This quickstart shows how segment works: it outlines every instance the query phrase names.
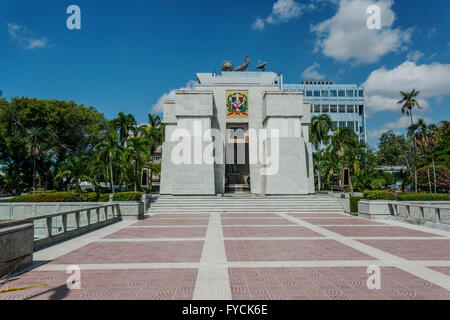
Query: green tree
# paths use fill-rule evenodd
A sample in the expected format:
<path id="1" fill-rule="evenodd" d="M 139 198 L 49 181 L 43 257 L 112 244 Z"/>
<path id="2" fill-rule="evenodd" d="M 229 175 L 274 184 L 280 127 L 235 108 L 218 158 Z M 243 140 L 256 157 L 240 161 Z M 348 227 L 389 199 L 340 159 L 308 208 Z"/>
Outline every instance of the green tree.
<path id="1" fill-rule="evenodd" d="M 413 124 L 413 111 L 414 107 L 417 107 L 417 110 L 421 108 L 416 98 L 419 96 L 420 92 L 415 89 L 414 89 L 410 92 L 405 92 L 401 91 L 400 93 L 402 99 L 397 103 L 403 106 L 401 110 L 402 114 L 407 114 L 405 115 L 410 116 L 411 124 L 412 126 Z M 413 143 L 414 153 L 414 166 L 415 186 L 415 190 L 417 193 L 417 164 L 416 151 L 416 147 L 415 143 Z"/>
<path id="2" fill-rule="evenodd" d="M 131 114 L 126 114 L 123 112 L 119 112 L 118 117 L 112 121 L 114 127 L 119 133 L 119 137 L 120 143 L 123 147 L 124 146 L 129 136 L 131 130 L 134 134 L 136 130 L 136 121 L 133 115 Z"/>
<path id="3" fill-rule="evenodd" d="M 115 193 L 114 180 L 114 175 L 113 162 L 119 157 L 121 152 L 121 148 L 119 144 L 118 135 L 116 134 L 112 134 L 107 137 L 104 141 L 97 145 L 97 149 L 98 151 L 97 156 L 103 165 L 108 168 L 109 172 L 108 171 L 109 179 L 113 195 Z"/>
<path id="4" fill-rule="evenodd" d="M 137 136 L 128 140 L 126 145 L 125 154 L 127 161 L 134 164 L 134 191 L 136 191 L 139 184 L 139 169 L 142 169 L 143 167 L 148 161 L 150 157 L 150 145 L 148 139 L 142 136 Z"/>
<path id="5" fill-rule="evenodd" d="M 359 141 L 358 137 L 354 131 L 350 128 L 338 128 L 331 137 L 331 142 L 329 146 L 328 152 L 338 157 L 341 161 L 344 167 L 349 167 L 355 174 L 359 174 L 360 170 L 360 163 L 357 156 L 361 149 L 364 145 Z M 353 194 L 353 186 L 350 180 L 350 185 L 351 191 Z"/>
<path id="6" fill-rule="evenodd" d="M 329 142 L 330 138 L 329 132 L 331 131 L 332 127 L 332 121 L 328 114 L 323 114 L 319 116 L 315 116 L 311 119 L 310 134 L 310 142 L 315 146 L 316 153 L 321 151 L 323 144 Z M 315 166 L 315 171 L 317 175 L 318 181 L 318 187 L 319 193 L 321 190 L 322 183 L 321 180 L 321 172 L 320 163 L 323 157 L 321 153 L 317 155 L 316 154 L 314 163 L 318 165 Z"/>
<path id="7" fill-rule="evenodd" d="M 408 136 L 413 140 L 415 145 L 422 151 L 427 169 L 428 180 L 429 190 L 430 194 L 432 191 L 430 173 L 428 163 L 427 152 L 427 148 L 431 142 L 431 134 L 427 125 L 423 119 L 419 119 L 417 123 L 411 125 L 408 129 Z"/>
<path id="8" fill-rule="evenodd" d="M 25 135 L 22 140 L 25 144 L 27 148 L 28 155 L 33 158 L 33 175 L 32 177 L 33 183 L 32 187 L 34 193 L 35 192 L 36 186 L 36 178 L 38 174 L 36 163 L 37 159 L 41 154 L 42 145 L 45 143 L 45 133 L 42 128 L 34 127 L 25 130 Z"/>
<path id="9" fill-rule="evenodd" d="M 107 121 L 102 114 L 97 112 L 93 107 L 87 108 L 72 101 L 44 100 L 24 97 L 20 98 L 14 98 L 9 101 L 0 98 L 0 163 L 4 166 L 2 170 L 5 174 L 5 179 L 8 189 L 18 192 L 33 188 L 36 184 L 32 177 L 38 172 L 40 178 L 44 179 L 44 188 L 52 188 L 59 164 L 63 162 L 70 157 L 77 157 L 87 154 L 105 137 Z M 36 138 L 35 143 L 39 143 L 38 150 L 30 146 L 34 144 L 32 130 L 42 132 Z M 38 151 L 39 155 L 34 151 Z"/>
<path id="10" fill-rule="evenodd" d="M 89 156 L 85 155 L 78 157 L 70 157 L 60 164 L 57 170 L 57 174 L 55 180 L 66 187 L 72 187 L 74 184 L 79 191 L 80 187 L 79 183 L 77 182 L 86 181 L 92 182 L 96 180 L 91 177 L 89 167 L 90 161 Z"/>

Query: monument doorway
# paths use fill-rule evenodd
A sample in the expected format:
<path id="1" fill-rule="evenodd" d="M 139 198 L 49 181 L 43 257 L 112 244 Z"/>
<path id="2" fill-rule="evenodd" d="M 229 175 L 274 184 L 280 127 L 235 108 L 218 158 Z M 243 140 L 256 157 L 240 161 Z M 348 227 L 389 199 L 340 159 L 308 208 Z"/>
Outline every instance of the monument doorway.
<path id="1" fill-rule="evenodd" d="M 226 164 L 225 169 L 225 191 L 228 193 L 251 193 L 250 180 L 249 151 L 248 124 L 227 124 L 227 135 L 225 153 Z"/>

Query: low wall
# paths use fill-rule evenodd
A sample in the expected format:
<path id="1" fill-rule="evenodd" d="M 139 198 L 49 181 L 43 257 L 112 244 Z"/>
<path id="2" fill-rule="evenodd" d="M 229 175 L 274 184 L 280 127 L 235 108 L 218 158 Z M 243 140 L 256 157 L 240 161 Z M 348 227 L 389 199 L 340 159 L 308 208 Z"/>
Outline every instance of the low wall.
<path id="1" fill-rule="evenodd" d="M 0 203 L 0 220 L 18 220 L 50 214 L 66 212 L 75 210 L 91 208 L 109 204 L 112 203 L 67 203 L 63 202 L 61 203 Z M 112 202 L 119 204 L 121 213 L 121 220 L 138 220 L 143 219 L 145 212 L 146 205 L 142 202 Z M 35 222 L 35 238 L 38 239 L 48 235 L 47 226 L 44 220 L 39 220 Z M 56 234 L 62 230 L 62 218 L 58 217 L 53 219 L 53 233 Z M 76 222 L 74 216 L 68 216 L 68 225 L 69 229 L 76 229 Z M 85 212 L 80 215 L 80 226 L 88 226 L 87 214 Z M 99 221 L 93 220 L 94 223 Z M 96 219 L 95 214 L 93 219 Z"/>
<path id="2" fill-rule="evenodd" d="M 33 258 L 34 243 L 33 241 L 34 233 L 33 224 L 29 223 L 0 229 L 0 278 L 10 272 L 15 270 L 17 271 L 32 264 Z"/>
<path id="3" fill-rule="evenodd" d="M 416 224 L 448 230 L 450 230 L 450 201 L 416 201 L 406 202 L 377 200 L 360 200 L 358 206 L 359 216 L 371 219 L 394 219 Z M 435 209 L 439 207 L 439 211 Z"/>

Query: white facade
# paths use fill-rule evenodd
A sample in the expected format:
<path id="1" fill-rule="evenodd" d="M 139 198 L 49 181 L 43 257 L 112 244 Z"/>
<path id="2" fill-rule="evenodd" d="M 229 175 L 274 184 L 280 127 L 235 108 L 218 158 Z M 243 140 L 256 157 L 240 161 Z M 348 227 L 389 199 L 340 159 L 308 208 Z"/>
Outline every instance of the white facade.
<path id="1" fill-rule="evenodd" d="M 231 185 L 244 185 L 252 194 L 265 195 L 309 194 L 314 193 L 314 182 L 312 156 L 312 148 L 309 142 L 310 105 L 303 103 L 303 92 L 288 92 L 279 90 L 278 76 L 271 72 L 223 72 L 223 75 L 197 74 L 198 82 L 194 90 L 176 90 L 175 100 L 164 102 L 163 121 L 166 126 L 166 140 L 163 145 L 161 183 L 161 194 L 174 195 L 213 195 L 226 192 Z M 227 117 L 227 92 L 231 90 L 248 92 L 248 117 L 236 119 Z M 227 129 L 242 127 L 245 131 L 245 143 L 214 144 L 215 162 L 202 161 L 202 154 L 212 146 L 211 139 L 218 142 L 217 131 L 222 135 L 221 139 L 227 142 Z M 233 152 L 234 144 L 237 150 L 244 150 L 246 162 L 238 165 L 226 161 Z M 180 140 L 173 136 L 173 132 L 178 133 L 181 128 L 184 133 L 190 132 L 190 141 L 181 148 Z M 269 129 L 267 139 L 261 139 L 258 135 L 265 129 Z M 277 130 L 279 137 L 272 131 Z M 185 160 L 180 163 L 180 156 Z M 273 164 L 278 161 L 278 166 Z"/>

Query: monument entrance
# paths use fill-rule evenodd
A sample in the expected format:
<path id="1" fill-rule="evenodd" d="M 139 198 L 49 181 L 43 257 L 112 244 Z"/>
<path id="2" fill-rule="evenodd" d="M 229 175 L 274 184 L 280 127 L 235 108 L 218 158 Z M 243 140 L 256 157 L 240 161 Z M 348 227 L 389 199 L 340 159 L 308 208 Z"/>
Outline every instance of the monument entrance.
<path id="1" fill-rule="evenodd" d="M 244 123 L 227 123 L 227 134 L 225 154 L 226 161 L 225 174 L 225 191 L 229 193 L 251 192 L 250 183 L 249 147 L 248 132 L 248 124 Z"/>

